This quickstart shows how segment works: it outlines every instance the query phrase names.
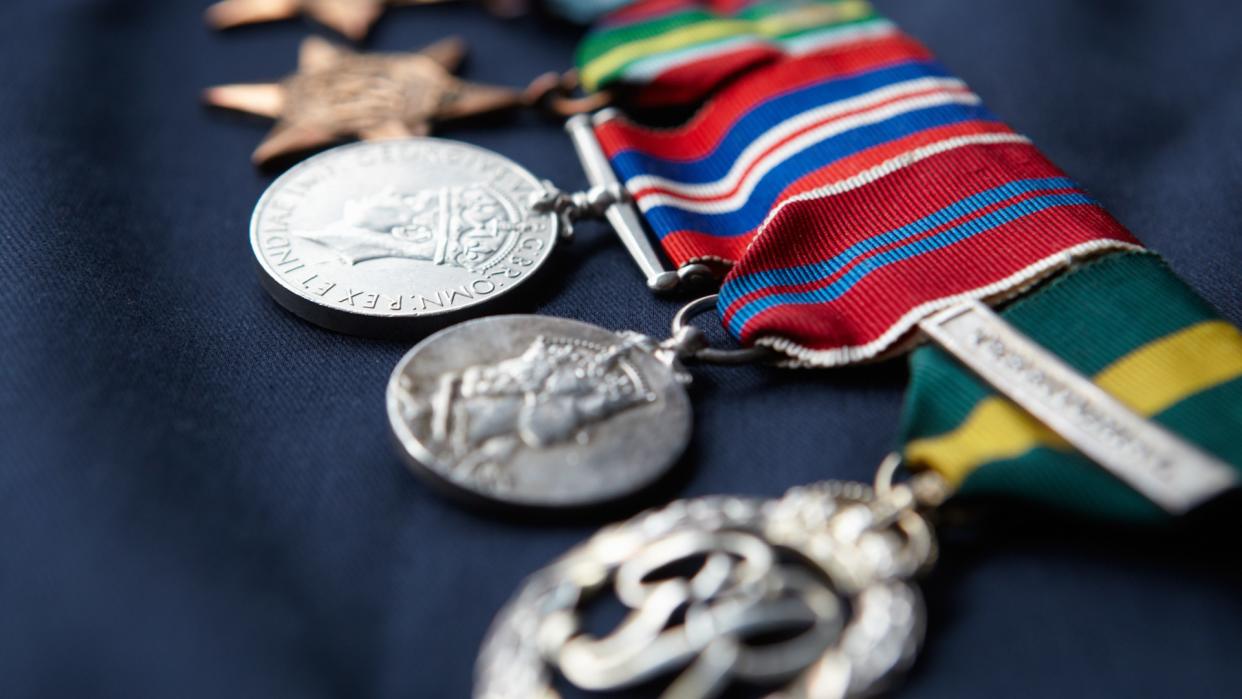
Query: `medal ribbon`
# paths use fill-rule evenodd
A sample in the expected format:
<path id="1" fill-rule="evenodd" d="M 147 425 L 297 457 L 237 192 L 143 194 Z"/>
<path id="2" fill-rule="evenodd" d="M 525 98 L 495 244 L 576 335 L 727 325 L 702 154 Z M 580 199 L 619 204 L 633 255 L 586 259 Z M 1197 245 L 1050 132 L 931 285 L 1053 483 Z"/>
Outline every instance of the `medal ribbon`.
<path id="1" fill-rule="evenodd" d="M 865 38 L 896 34 L 893 25 L 876 14 L 864 0 L 748 0 L 649 0 L 629 5 L 600 21 L 579 47 L 577 62 L 582 83 L 585 89 L 630 88 L 637 102 L 647 105 L 676 104 L 699 100 L 726 78 L 782 56 L 803 55 Z"/>
<path id="2" fill-rule="evenodd" d="M 1227 322 L 1173 274 L 1157 256 L 1149 253 L 1114 253 L 1070 271 L 1000 312 L 1003 318 L 1140 415 L 1155 421 L 1231 465 L 1242 468 L 1242 443 L 1237 437 L 1242 427 L 1242 332 Z M 1161 517 L 1164 511 L 1081 456 L 1052 431 L 993 390 L 941 349 L 930 345 L 916 350 L 911 357 L 911 384 L 906 401 L 902 440 L 905 460 L 911 467 L 934 469 L 963 494 L 1000 494 L 1024 497 L 1096 514 L 1133 519 Z"/>
<path id="3" fill-rule="evenodd" d="M 654 75 L 653 84 L 667 83 L 689 66 L 731 66 L 718 52 L 730 46 L 740 57 L 756 44 L 765 61 L 728 81 L 684 126 L 661 130 L 633 124 L 611 110 L 596 117 L 596 137 L 615 171 L 676 265 L 709 259 L 734 266 L 720 290 L 719 311 L 728 330 L 743 342 L 769 345 L 805 365 L 832 366 L 866 360 L 902 349 L 914 325 L 932 312 L 967 298 L 1003 300 L 1079 258 L 1107 250 L 1139 247 L 1133 237 L 1024 138 L 994 117 L 962 81 L 950 75 L 923 47 L 855 0 L 827 2 L 775 1 L 746 4 L 730 16 L 703 5 L 653 0 L 628 7 L 620 13 L 630 24 L 607 25 L 583 46 L 584 71 L 594 65 L 598 83 Z M 638 71 L 644 61 L 698 55 L 705 45 L 716 53 L 663 72 Z M 793 39 L 833 37 L 804 52 Z M 882 30 L 856 31 L 861 24 Z"/>
<path id="4" fill-rule="evenodd" d="M 921 319 L 968 298 L 1003 303 L 1064 272 L 1003 311 L 1003 318 L 1131 409 L 1235 467 L 1242 464 L 1242 338 L 1073 181 L 983 107 L 978 97 L 937 63 L 926 49 L 858 2 L 688 2 L 651 0 L 632 5 L 606 20 L 579 54 L 587 85 L 635 87 L 639 102 L 692 101 L 712 93 L 691 120 L 670 130 L 640 126 L 611 111 L 596 116 L 595 134 L 617 174 L 676 265 L 712 259 L 732 266 L 720 290 L 718 309 L 727 329 L 743 343 L 771 346 L 804 365 L 833 366 L 882 357 L 909 348 Z M 933 469 L 967 493 L 1001 492 L 1117 516 L 1142 517 L 1161 512 L 1154 504 L 1101 469 L 937 347 L 916 351 L 904 428 L 904 458 L 915 467 Z M 823 43 L 795 41 L 813 35 Z"/>

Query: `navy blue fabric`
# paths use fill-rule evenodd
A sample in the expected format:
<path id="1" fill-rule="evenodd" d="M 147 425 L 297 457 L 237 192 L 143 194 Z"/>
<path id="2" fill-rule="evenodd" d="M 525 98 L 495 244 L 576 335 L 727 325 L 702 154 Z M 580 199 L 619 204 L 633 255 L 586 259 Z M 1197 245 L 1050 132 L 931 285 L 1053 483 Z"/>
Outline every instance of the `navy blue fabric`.
<path id="1" fill-rule="evenodd" d="M 257 284 L 247 240 L 247 216 L 271 176 L 253 170 L 246 159 L 267 125 L 203 110 L 197 93 L 208 84 L 276 78 L 292 69 L 299 40 L 317 28 L 297 20 L 216 35 L 200 21 L 204 3 L 163 0 L 11 0 L 0 7 L 0 505 L 0 697 L 465 697 L 475 652 L 492 615 L 526 574 L 593 530 L 595 523 L 546 524 L 467 512 L 433 494 L 403 468 L 389 444 L 382 399 L 385 380 L 406 345 L 340 336 L 305 323 L 276 307 Z M 1029 135 L 1234 322 L 1242 322 L 1242 42 L 1242 5 L 1233 0 L 1043 0 L 1039 2 L 881 0 L 877 3 L 981 93 L 993 111 Z M 1012 506 L 946 524 L 941 565 L 925 585 L 931 611 L 929 644 L 904 690 L 910 697 L 1237 696 L 1242 688 L 1242 607 L 1230 510 L 1164 533 L 1115 530 Z M 897 364 L 831 373 L 700 369 L 693 390 L 699 425 L 675 492 L 777 494 L 789 486 L 825 477 L 867 478 L 895 438 L 905 369 Z M 395 10 L 376 28 L 370 47 L 409 50 L 450 32 L 464 35 L 474 47 L 465 76 L 519 86 L 540 71 L 568 66 L 578 29 L 539 17 L 504 23 L 467 4 Z M 602 227 L 586 225 L 549 274 L 529 310 L 653 333 L 663 332 L 676 304 L 651 298 L 622 250 Z M 441 134 L 498 150 L 567 188 L 585 183 L 558 125 L 527 115 L 503 123 L 442 129 Z"/>

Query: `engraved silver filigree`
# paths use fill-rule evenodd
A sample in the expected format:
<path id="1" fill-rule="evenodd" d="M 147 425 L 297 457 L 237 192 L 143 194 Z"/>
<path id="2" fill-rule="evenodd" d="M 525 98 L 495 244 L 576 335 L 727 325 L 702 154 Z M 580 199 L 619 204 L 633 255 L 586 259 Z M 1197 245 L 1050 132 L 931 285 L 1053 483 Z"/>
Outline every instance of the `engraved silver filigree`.
<path id="1" fill-rule="evenodd" d="M 627 333 L 614 333 L 574 321 L 533 316 L 504 316 L 465 323 L 441 332 L 416 346 L 396 368 L 388 391 L 390 420 L 404 454 L 420 469 L 467 491 L 506 503 L 573 506 L 625 495 L 653 480 L 674 462 L 689 435 L 689 404 L 680 385 L 688 378 L 678 366 L 657 355 L 658 346 L 648 337 Z"/>
<path id="2" fill-rule="evenodd" d="M 682 699 L 714 697 L 738 682 L 766 687 L 771 698 L 799 699 L 862 696 L 876 691 L 911 662 L 923 635 L 923 610 L 918 590 L 907 581 L 934 557 L 933 538 L 924 520 L 910 508 L 896 507 L 859 484 L 826 483 L 792 490 L 779 500 L 712 497 L 677 502 L 605 529 L 532 577 L 498 616 L 485 641 L 476 668 L 475 699 L 554 698 L 557 681 L 590 692 L 614 691 L 663 680 L 662 697 Z M 626 608 L 625 618 L 601 635 L 589 627 L 592 608 L 609 596 Z"/>

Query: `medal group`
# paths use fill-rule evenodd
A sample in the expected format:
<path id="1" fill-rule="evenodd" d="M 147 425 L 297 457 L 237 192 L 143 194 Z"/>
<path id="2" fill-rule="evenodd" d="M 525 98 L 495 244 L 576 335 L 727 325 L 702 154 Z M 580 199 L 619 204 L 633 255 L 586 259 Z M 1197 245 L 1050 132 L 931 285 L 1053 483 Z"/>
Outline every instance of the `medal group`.
<path id="1" fill-rule="evenodd" d="M 711 697 L 741 683 L 788 697 L 858 697 L 888 688 L 912 662 L 923 636 L 923 603 L 912 581 L 936 560 L 931 523 L 945 501 L 998 495 L 1117 520 L 1165 520 L 1185 513 L 1237 486 L 1242 449 L 1242 336 L 1023 136 L 1008 127 L 922 46 L 862 0 L 557 0 L 548 9 L 591 25 L 577 52 L 575 71 L 538 77 L 524 90 L 476 84 L 453 76 L 466 48 L 450 38 L 411 54 L 364 54 L 315 38 L 303 43 L 296 74 L 274 84 L 216 86 L 205 93 L 208 104 L 268 116 L 277 122 L 253 156 L 265 166 L 356 137 L 295 164 L 273 182 L 256 207 L 250 233 L 262 284 L 283 307 L 312 323 L 350 334 L 420 339 L 393 371 L 386 406 L 398 449 L 414 470 L 451 495 L 502 508 L 579 510 L 643 491 L 675 466 L 690 437 L 692 409 L 684 387 L 696 363 L 762 363 L 813 371 L 908 358 L 911 368 L 900 441 L 870 484 L 822 482 L 796 488 L 774 501 L 732 495 L 678 501 L 610 526 L 531 577 L 496 618 L 476 665 L 476 697 L 552 697 L 566 684 L 590 693 L 653 687 L 663 697 Z M 583 217 L 607 219 L 653 292 L 692 295 L 663 339 L 539 315 L 487 315 L 524 288 Z M 592 187 L 568 193 L 485 148 L 426 137 L 436 122 L 513 108 L 536 108 L 560 116 Z M 226 0 L 210 9 L 208 20 L 221 27 L 304 13 L 358 40 L 389 3 L 378 0 Z M 713 310 L 738 347 L 712 348 L 692 319 Z M 627 611 L 611 630 L 599 633 L 585 620 L 608 597 Z M 518 3 L 495 2 L 497 14 L 520 12 Z"/>

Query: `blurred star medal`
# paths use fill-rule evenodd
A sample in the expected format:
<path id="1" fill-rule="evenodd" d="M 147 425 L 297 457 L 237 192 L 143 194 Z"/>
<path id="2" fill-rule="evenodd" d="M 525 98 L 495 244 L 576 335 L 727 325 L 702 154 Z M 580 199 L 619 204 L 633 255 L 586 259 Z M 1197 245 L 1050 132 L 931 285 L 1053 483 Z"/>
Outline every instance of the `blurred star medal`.
<path id="1" fill-rule="evenodd" d="M 252 155 L 256 164 L 264 165 L 280 157 L 329 145 L 346 138 L 383 139 L 427 135 L 435 122 L 496 112 L 524 104 L 521 91 L 461 81 L 452 75 L 465 55 L 465 43 L 456 38 L 443 39 L 413 54 L 361 54 L 317 38 L 307 38 L 300 48 L 298 72 L 277 83 L 224 85 L 207 89 L 203 98 L 210 105 L 273 118 L 277 124 Z"/>

